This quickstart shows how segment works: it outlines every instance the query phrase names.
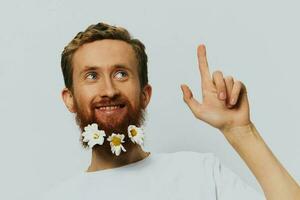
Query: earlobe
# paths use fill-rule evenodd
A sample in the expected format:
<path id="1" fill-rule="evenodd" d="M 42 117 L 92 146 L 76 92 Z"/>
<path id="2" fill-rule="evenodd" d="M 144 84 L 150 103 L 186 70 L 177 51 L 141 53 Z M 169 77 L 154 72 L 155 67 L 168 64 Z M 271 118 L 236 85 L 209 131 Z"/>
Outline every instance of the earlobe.
<path id="1" fill-rule="evenodd" d="M 144 86 L 142 93 L 143 94 L 142 103 L 143 108 L 145 109 L 150 101 L 152 93 L 152 89 L 151 85 L 147 84 L 148 85 Z"/>
<path id="2" fill-rule="evenodd" d="M 72 92 L 67 88 L 65 88 L 62 90 L 62 94 L 61 92 L 63 100 L 66 106 L 70 112 L 75 113 L 76 111 L 74 107 L 74 100 Z"/>

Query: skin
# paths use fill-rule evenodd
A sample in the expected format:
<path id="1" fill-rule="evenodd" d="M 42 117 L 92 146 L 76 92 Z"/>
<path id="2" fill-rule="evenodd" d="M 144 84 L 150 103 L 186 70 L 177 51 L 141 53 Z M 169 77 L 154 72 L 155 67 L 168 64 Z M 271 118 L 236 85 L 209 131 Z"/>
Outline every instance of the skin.
<path id="1" fill-rule="evenodd" d="M 206 54 L 206 49 L 204 45 L 200 45 L 197 49 L 199 68 L 201 79 L 202 93 L 203 101 L 201 103 L 194 98 L 192 93 L 187 85 L 181 85 L 184 100 L 196 118 L 201 120 L 220 130 L 231 145 L 245 162 L 256 178 L 263 190 L 267 200 L 296 200 L 300 199 L 300 188 L 296 181 L 294 180 L 273 154 L 256 129 L 250 118 L 250 112 L 247 94 L 245 85 L 241 81 L 235 80 L 231 77 L 223 77 L 222 71 L 215 71 L 211 76 L 209 69 Z"/>
<path id="2" fill-rule="evenodd" d="M 149 84 L 141 89 L 138 74 L 137 61 L 133 50 L 131 46 L 125 42 L 118 40 L 101 40 L 85 44 L 78 49 L 75 53 L 72 60 L 73 72 L 73 92 L 66 88 L 63 89 L 62 96 L 65 104 L 71 113 L 76 113 L 76 107 L 73 105 L 76 98 L 78 106 L 85 110 L 89 114 L 94 111 L 90 109 L 91 103 L 100 101 L 102 99 L 111 99 L 119 95 L 126 97 L 129 101 L 132 107 L 136 107 L 140 102 L 143 108 L 146 108 L 150 100 L 152 88 Z M 112 156 L 111 152 L 103 148 L 93 148 L 91 163 L 87 170 L 88 172 L 117 167 L 125 165 L 146 158 L 150 153 L 142 151 L 139 145 L 134 145 L 128 144 L 127 152 L 119 155 L 118 157 Z M 96 117 L 105 123 L 116 123 L 124 117 L 128 111 L 126 107 L 120 111 L 114 114 L 109 114 L 100 112 L 96 112 Z"/>

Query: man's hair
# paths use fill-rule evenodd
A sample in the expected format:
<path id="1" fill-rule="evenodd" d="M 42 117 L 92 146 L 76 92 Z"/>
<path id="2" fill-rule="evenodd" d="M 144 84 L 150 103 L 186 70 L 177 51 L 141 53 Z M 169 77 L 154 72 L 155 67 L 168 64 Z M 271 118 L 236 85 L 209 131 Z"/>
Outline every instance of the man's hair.
<path id="1" fill-rule="evenodd" d="M 77 49 L 86 43 L 90 43 L 94 41 L 107 39 L 120 40 L 126 42 L 131 45 L 134 51 L 136 58 L 138 62 L 138 72 L 139 76 L 140 86 L 142 89 L 148 82 L 148 76 L 147 63 L 148 59 L 145 51 L 145 47 L 143 43 L 137 39 L 133 38 L 130 34 L 125 28 L 113 26 L 108 24 L 103 23 L 94 24 L 89 26 L 86 30 L 77 34 L 74 38 L 64 49 L 62 53 L 61 62 L 61 67 L 64 78 L 65 85 L 69 90 L 73 91 L 73 76 L 72 58 Z"/>

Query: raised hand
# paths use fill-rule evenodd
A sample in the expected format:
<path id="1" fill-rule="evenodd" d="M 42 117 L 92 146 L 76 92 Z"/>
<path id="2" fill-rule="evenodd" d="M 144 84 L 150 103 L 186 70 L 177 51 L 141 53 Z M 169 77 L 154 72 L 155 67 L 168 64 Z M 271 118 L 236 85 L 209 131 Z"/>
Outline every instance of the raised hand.
<path id="1" fill-rule="evenodd" d="M 201 77 L 202 95 L 203 99 L 202 104 L 194 98 L 192 92 L 187 85 L 180 85 L 183 92 L 183 98 L 185 102 L 189 107 L 196 118 L 200 119 L 216 128 L 220 129 L 221 131 L 230 129 L 236 127 L 243 126 L 247 125 L 251 123 L 250 118 L 250 113 L 249 106 L 246 89 L 245 85 L 241 81 L 235 80 L 230 76 L 224 78 L 221 71 L 215 71 L 212 75 L 210 74 L 206 54 L 206 49 L 204 45 L 199 45 L 197 51 L 199 67 Z"/>

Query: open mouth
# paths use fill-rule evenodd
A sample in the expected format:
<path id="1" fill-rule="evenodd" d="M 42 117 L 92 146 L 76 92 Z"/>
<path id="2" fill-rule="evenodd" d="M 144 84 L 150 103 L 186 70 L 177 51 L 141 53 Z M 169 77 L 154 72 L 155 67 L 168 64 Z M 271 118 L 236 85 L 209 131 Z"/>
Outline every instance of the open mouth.
<path id="1" fill-rule="evenodd" d="M 108 105 L 98 106 L 95 108 L 101 111 L 111 111 L 123 108 L 125 107 L 125 104 L 117 104 L 113 105 Z"/>

